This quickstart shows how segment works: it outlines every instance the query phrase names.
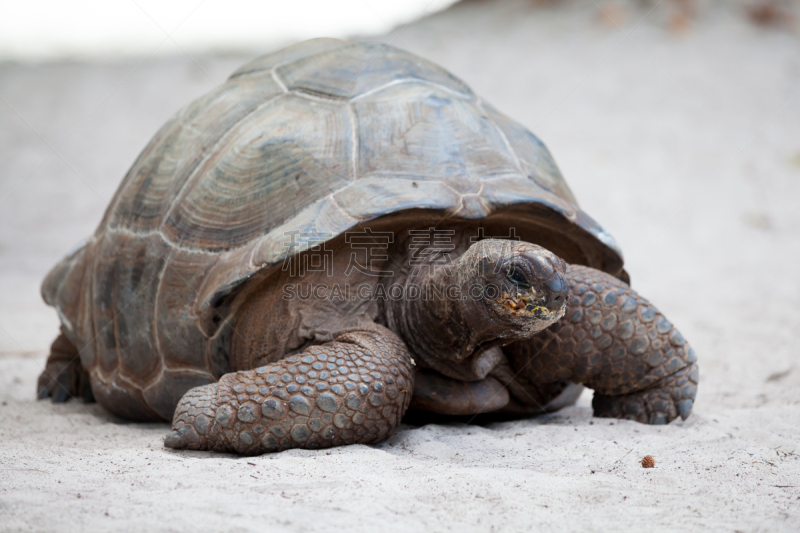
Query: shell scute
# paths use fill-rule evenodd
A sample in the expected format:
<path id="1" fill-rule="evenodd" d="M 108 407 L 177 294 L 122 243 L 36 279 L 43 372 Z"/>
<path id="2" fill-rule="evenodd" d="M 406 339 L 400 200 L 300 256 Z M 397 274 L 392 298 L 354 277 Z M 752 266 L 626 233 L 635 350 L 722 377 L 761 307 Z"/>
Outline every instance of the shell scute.
<path id="1" fill-rule="evenodd" d="M 347 42 L 336 39 L 326 38 L 317 38 L 292 45 L 272 53 L 261 56 L 237 69 L 229 78 L 232 79 L 247 75 L 269 71 L 279 64 L 290 63 L 304 58 L 346 46 Z"/>
<path id="2" fill-rule="evenodd" d="M 216 263 L 218 256 L 187 252 L 183 250 L 172 250 L 160 279 L 155 305 L 155 317 L 161 326 L 157 330 L 159 351 L 167 368 L 204 368 L 214 373 L 213 366 L 209 362 L 209 347 L 204 336 L 197 335 L 193 305 L 198 288 Z"/>
<path id="3" fill-rule="evenodd" d="M 443 181 L 459 193 L 473 193 L 479 190 L 479 180 L 505 175 L 518 175 L 519 171 L 497 128 L 488 120 L 482 117 L 474 101 L 454 96 L 440 89 L 423 85 L 393 86 L 352 103 L 358 124 L 359 141 L 358 179 L 391 178 Z M 375 117 L 394 117 L 387 121 L 376 121 Z"/>
<path id="4" fill-rule="evenodd" d="M 411 81 L 440 85 L 471 98 L 473 93 L 465 83 L 440 67 L 406 52 L 382 43 L 349 43 L 346 45 L 279 66 L 274 70 L 289 90 L 297 90 L 347 100 L 354 98 L 389 84 Z"/>
<path id="5" fill-rule="evenodd" d="M 209 155 L 216 152 L 216 144 L 238 124 L 248 121 L 248 117 L 258 108 L 281 94 L 281 89 L 268 74 L 225 83 L 219 88 L 193 102 L 176 115 L 159 131 L 134 164 L 107 210 L 105 226 L 143 233 L 157 230 L 180 191 Z"/>
<path id="6" fill-rule="evenodd" d="M 100 345 L 96 348 L 101 355 L 101 367 L 106 374 L 117 370 L 127 379 L 138 384 L 146 383 L 159 372 L 161 361 L 157 348 L 156 329 L 151 326 L 155 323 L 155 297 L 159 279 L 165 265 L 169 251 L 167 244 L 155 235 L 140 239 L 130 239 L 127 234 L 112 233 L 107 235 L 98 251 L 95 267 L 96 276 L 94 286 L 95 321 Z"/>
<path id="7" fill-rule="evenodd" d="M 517 157 L 523 174 L 543 189 L 565 200 L 569 203 L 577 206 L 577 200 L 561 174 L 554 160 L 549 151 L 539 138 L 521 125 L 501 113 L 488 103 L 483 102 L 482 107 L 488 116 L 504 134 L 508 142 L 509 148 Z"/>
<path id="8" fill-rule="evenodd" d="M 164 222 L 163 232 L 168 239 L 185 247 L 211 251 L 225 250 L 238 247 L 268 233 L 279 221 L 286 220 L 309 204 L 341 188 L 352 179 L 350 118 L 345 105 L 325 105 L 289 93 L 273 104 L 259 109 L 237 125 L 215 149 L 198 170 L 196 179 L 189 183 Z"/>
<path id="9" fill-rule="evenodd" d="M 344 189 L 336 193 L 334 197 L 338 204 L 342 206 L 352 218 L 360 221 L 377 217 L 391 212 L 414 208 L 446 210 L 457 204 L 459 195 L 441 181 L 425 181 L 421 179 L 417 183 L 417 187 L 410 186 L 411 180 L 393 180 L 378 178 L 360 179 L 356 185 Z"/>

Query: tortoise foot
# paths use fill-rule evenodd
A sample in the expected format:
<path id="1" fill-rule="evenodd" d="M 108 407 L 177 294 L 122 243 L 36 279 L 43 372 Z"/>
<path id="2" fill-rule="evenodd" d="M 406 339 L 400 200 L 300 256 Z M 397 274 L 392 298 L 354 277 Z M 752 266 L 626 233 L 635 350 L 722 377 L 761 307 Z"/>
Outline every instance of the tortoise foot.
<path id="1" fill-rule="evenodd" d="M 692 410 L 697 389 L 698 377 L 698 367 L 693 363 L 665 378 L 655 386 L 638 392 L 616 396 L 611 396 L 595 393 L 592 404 L 595 416 L 600 417 L 626 419 L 654 425 L 667 424 L 679 416 L 684 420 L 689 416 Z"/>
<path id="2" fill-rule="evenodd" d="M 216 383 L 193 388 L 185 394 L 178 404 L 173 421 L 173 430 L 163 442 L 169 448 L 224 451 L 250 455 L 296 448 L 315 449 L 354 443 L 367 444 L 380 442 L 389 437 L 398 425 L 409 404 L 413 383 L 411 360 L 402 342 L 385 327 L 375 325 L 344 332 L 332 342 L 310 347 L 304 352 L 256 369 L 226 374 Z"/>
<path id="3" fill-rule="evenodd" d="M 94 401 L 88 373 L 83 369 L 77 349 L 61 334 L 51 346 L 51 353 L 47 361 L 45 369 L 40 375 L 37 382 L 37 399 L 51 398 L 53 403 L 64 403 L 72 397 L 81 398 L 86 402 Z"/>
<path id="4" fill-rule="evenodd" d="M 570 287 L 570 296 L 564 318 L 532 339 L 513 343 L 504 348 L 512 366 L 514 379 L 507 385 L 513 394 L 515 383 L 529 391 L 535 391 L 538 383 L 557 383 L 560 379 L 581 383 L 595 391 L 593 403 L 596 416 L 635 420 L 650 424 L 665 424 L 680 416 L 685 419 L 691 413 L 698 384 L 697 354 L 671 322 L 648 301 L 620 280 L 604 272 L 580 265 L 568 265 L 567 276 Z"/>

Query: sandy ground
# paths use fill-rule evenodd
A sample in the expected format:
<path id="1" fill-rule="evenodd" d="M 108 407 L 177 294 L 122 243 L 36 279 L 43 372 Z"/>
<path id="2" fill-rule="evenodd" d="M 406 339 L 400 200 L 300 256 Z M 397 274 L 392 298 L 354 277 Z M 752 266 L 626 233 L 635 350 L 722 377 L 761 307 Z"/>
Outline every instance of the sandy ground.
<path id="1" fill-rule="evenodd" d="M 245 57 L 150 58 L 109 64 L 0 65 L 0 507 L 0 530 L 95 530 L 424 531 L 601 530 L 624 531 L 798 531 L 800 527 L 800 278 L 797 274 L 800 257 L 800 41 L 797 31 L 758 28 L 741 16 L 741 5 L 705 4 L 683 32 L 670 31 L 671 8 L 665 3 L 600 3 L 622 23 L 618 26 L 601 21 L 594 2 L 567 2 L 549 8 L 522 2 L 465 3 L 379 38 L 437 61 L 470 83 L 477 92 L 542 136 L 582 203 L 622 244 L 634 285 L 676 323 L 698 352 L 702 379 L 693 416 L 686 421 L 660 427 L 592 418 L 590 391 L 575 406 L 551 416 L 483 427 L 454 425 L 405 426 L 383 445 L 289 452 L 252 458 L 166 450 L 161 445 L 168 426 L 133 424 L 113 418 L 95 404 L 35 402 L 34 389 L 47 347 L 57 331 L 57 316 L 38 298 L 39 281 L 60 256 L 94 229 L 107 202 L 139 150 L 172 112 L 225 78 Z M 648 453 L 656 458 L 656 468 L 641 469 L 639 459 Z"/>

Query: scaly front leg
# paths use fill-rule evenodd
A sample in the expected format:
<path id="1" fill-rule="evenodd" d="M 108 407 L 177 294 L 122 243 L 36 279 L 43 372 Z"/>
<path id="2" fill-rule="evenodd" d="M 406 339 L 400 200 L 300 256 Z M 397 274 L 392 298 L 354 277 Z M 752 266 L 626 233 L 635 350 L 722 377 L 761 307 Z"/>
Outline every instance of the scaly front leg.
<path id="1" fill-rule="evenodd" d="M 409 404 L 413 387 L 413 375 L 411 359 L 402 341 L 388 329 L 378 325 L 341 332 L 334 341 L 311 347 L 301 353 L 253 370 L 226 374 L 217 383 L 194 388 L 187 392 L 177 406 L 173 422 L 173 432 L 164 440 L 167 447 L 183 449 L 229 451 L 245 454 L 257 454 L 295 448 L 313 449 L 353 443 L 369 444 L 383 441 L 394 432 Z"/>
<path id="2" fill-rule="evenodd" d="M 685 420 L 691 412 L 697 389 L 698 371 L 695 352 L 671 323 L 646 300 L 621 281 L 603 272 L 583 266 L 568 265 L 567 276 L 570 287 L 570 297 L 564 318 L 532 339 L 513 343 L 505 348 L 517 387 L 535 387 L 567 381 L 582 383 L 595 390 L 593 405 L 595 416 L 629 419 L 652 424 L 664 424 L 680 416 Z M 524 394 L 515 399 L 523 403 L 527 401 Z"/>

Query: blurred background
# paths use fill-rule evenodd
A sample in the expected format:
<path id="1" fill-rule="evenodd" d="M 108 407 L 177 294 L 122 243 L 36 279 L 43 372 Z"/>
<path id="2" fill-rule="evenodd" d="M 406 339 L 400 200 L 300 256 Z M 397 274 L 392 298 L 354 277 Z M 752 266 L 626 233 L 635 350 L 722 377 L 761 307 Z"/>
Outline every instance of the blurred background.
<path id="1" fill-rule="evenodd" d="M 8 482 L 0 483 L 0 510 L 24 510 L 6 527 L 20 529 L 31 520 L 44 530 L 81 512 L 105 531 L 113 519 L 122 531 L 131 515 L 157 529 L 187 509 L 215 530 L 287 517 L 312 529 L 335 519 L 348 531 L 367 524 L 407 529 L 406 513 L 466 530 L 485 520 L 548 524 L 548 530 L 597 529 L 597 525 L 623 521 L 633 530 L 764 530 L 798 531 L 800 397 L 800 1 L 790 0 L 353 0 L 345 1 L 151 0 L 0 1 L 0 401 L 0 465 Z M 36 380 L 58 328 L 57 313 L 42 303 L 38 287 L 51 266 L 94 230 L 127 169 L 158 128 L 181 107 L 222 83 L 242 63 L 297 41 L 322 36 L 375 40 L 408 50 L 443 65 L 501 111 L 528 127 L 546 143 L 583 208 L 615 236 L 623 249 L 633 285 L 676 324 L 698 353 L 701 381 L 693 416 L 661 428 L 592 418 L 589 392 L 574 407 L 553 416 L 477 429 L 434 426 L 399 432 L 387 446 L 338 449 L 332 453 L 294 452 L 262 458 L 266 463 L 286 466 L 288 479 L 270 467 L 268 492 L 297 490 L 295 501 L 251 492 L 248 463 L 200 457 L 191 477 L 203 470 L 209 477 L 192 488 L 183 460 L 160 451 L 164 427 L 122 424 L 76 402 L 57 407 L 33 400 Z M 637 462 L 644 453 L 656 455 L 657 469 L 643 471 Z M 132 459 L 131 473 L 116 477 L 120 458 Z M 413 505 L 383 487 L 384 481 L 397 484 Z M 369 509 L 373 522 L 363 522 L 364 512 L 343 513 L 336 507 Z M 74 498 L 98 486 L 105 499 Z M 157 479 L 172 491 L 168 499 L 151 485 Z M 349 472 L 368 482 L 353 485 Z M 221 493 L 231 495 L 222 512 Z M 98 460 L 87 470 L 89 452 Z"/>
<path id="2" fill-rule="evenodd" d="M 453 4 L 455 0 L 349 0 L 327 1 L 322 0 L 268 1 L 246 0 L 128 0 L 124 1 L 94 0 L 34 0 L 29 2 L 1 2 L 3 18 L 0 22 L 0 59 L 24 60 L 109 59 L 124 57 L 166 56 L 187 53 L 249 53 L 278 48 L 299 41 L 320 36 L 347 37 L 357 34 L 380 34 L 400 25 L 439 11 Z"/>
<path id="3" fill-rule="evenodd" d="M 727 386 L 728 378 L 711 370 L 727 368 L 736 353 L 737 370 L 769 375 L 791 368 L 798 341 L 800 282 L 797 277 L 800 161 L 800 58 L 797 1 L 630 0 L 524 0 L 452 2 L 448 0 L 255 2 L 250 0 L 124 1 L 77 0 L 73 2 L 37 1 L 0 3 L 0 353 L 42 354 L 58 331 L 56 313 L 42 304 L 37 289 L 48 268 L 94 230 L 123 175 L 154 132 L 180 107 L 223 82 L 236 67 L 256 56 L 306 38 L 326 36 L 377 40 L 404 48 L 439 63 L 470 84 L 483 97 L 533 131 L 548 145 L 584 208 L 611 232 L 622 245 L 634 286 L 660 306 L 698 346 L 698 352 L 719 354 L 703 360 L 703 371 Z M 759 358 L 745 356 L 773 343 L 778 347 Z"/>
<path id="4" fill-rule="evenodd" d="M 336 1 L 302 0 L 287 2 L 244 0 L 127 0 L 123 1 L 95 0 L 34 0 L 14 2 L 4 0 L 0 5 L 0 59 L 16 61 L 113 60 L 122 57 L 140 57 L 192 54 L 240 53 L 245 55 L 320 36 L 349 37 L 356 35 L 377 35 L 436 13 L 454 4 L 456 0 L 340 0 Z M 518 7 L 529 10 L 582 8 L 591 12 L 598 23 L 619 28 L 630 19 L 647 13 L 647 18 L 665 25 L 672 32 L 688 31 L 695 19 L 714 15 L 707 10 L 714 2 L 695 0 L 527 0 Z M 794 28 L 795 0 L 752 0 L 740 2 L 729 1 L 718 3 L 762 26 Z M 491 9 L 503 9 L 500 2 L 485 1 L 471 3 L 494 4 Z"/>

